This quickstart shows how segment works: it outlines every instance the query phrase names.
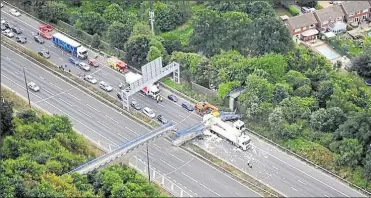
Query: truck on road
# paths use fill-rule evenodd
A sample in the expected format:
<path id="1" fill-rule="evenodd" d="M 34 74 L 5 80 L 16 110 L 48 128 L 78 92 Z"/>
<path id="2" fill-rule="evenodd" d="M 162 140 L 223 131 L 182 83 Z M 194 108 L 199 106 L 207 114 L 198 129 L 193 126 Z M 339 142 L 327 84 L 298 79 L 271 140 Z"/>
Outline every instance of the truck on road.
<path id="1" fill-rule="evenodd" d="M 120 60 L 115 57 L 111 57 L 107 59 L 107 62 L 110 67 L 120 72 L 124 73 L 128 72 L 128 67 L 126 63 Z"/>
<path id="2" fill-rule="evenodd" d="M 207 135 L 208 132 L 210 132 L 229 141 L 230 142 L 234 145 L 245 151 L 251 148 L 251 140 L 249 136 L 243 133 L 244 129 L 244 125 L 243 121 L 239 120 L 233 123 L 234 124 L 229 124 L 221 120 L 220 117 L 215 117 L 209 114 L 208 114 L 203 117 L 203 119 L 208 127 L 208 130 L 205 130 L 204 134 Z"/>
<path id="3" fill-rule="evenodd" d="M 55 33 L 54 35 L 53 33 L 52 39 L 53 43 L 58 47 L 59 47 L 68 52 L 81 59 L 87 59 L 88 55 L 88 50 L 79 43 L 71 39 L 64 35 L 59 33 Z"/>

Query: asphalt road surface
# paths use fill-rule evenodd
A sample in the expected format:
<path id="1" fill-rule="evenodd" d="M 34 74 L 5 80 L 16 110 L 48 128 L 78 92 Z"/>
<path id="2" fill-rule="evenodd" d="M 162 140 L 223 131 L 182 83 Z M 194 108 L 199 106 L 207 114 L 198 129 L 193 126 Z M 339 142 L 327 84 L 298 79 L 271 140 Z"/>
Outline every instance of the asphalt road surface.
<path id="1" fill-rule="evenodd" d="M 3 84 L 27 98 L 22 67 L 26 68 L 27 82 L 35 82 L 40 88 L 40 92 L 34 92 L 30 90 L 30 97 L 32 104 L 40 107 L 53 114 L 59 114 L 68 116 L 71 120 L 75 129 L 84 134 L 84 136 L 94 141 L 99 140 L 101 145 L 109 148 L 113 146 L 117 146 L 140 135 L 146 134 L 149 130 L 140 125 L 73 86 L 67 83 L 38 66 L 2 46 L 1 51 L 2 70 L 1 75 L 1 80 Z M 260 195 L 216 169 L 179 148 L 171 146 L 171 143 L 162 138 L 155 141 L 149 146 L 150 160 L 150 164 L 172 181 L 179 185 L 183 186 L 185 191 L 193 196 L 212 197 L 220 196 L 231 197 L 256 197 Z M 141 159 L 146 161 L 146 154 L 142 151 L 135 154 Z"/>
<path id="2" fill-rule="evenodd" d="M 308 196 L 315 197 L 319 196 L 323 197 L 327 196 L 334 197 L 358 197 L 363 195 L 339 181 L 318 170 L 279 150 L 273 146 L 263 141 L 253 138 L 255 151 L 257 150 L 265 153 L 265 157 L 258 162 L 259 174 L 273 175 L 268 179 L 262 180 L 273 187 L 278 191 L 287 196 Z M 39 23 L 35 20 L 24 15 L 16 18 L 7 14 L 8 9 L 5 5 L 2 9 L 2 17 L 15 23 L 23 29 L 24 33 L 28 38 L 29 42 L 25 44 L 27 47 L 36 51 L 43 47 L 48 49 L 51 53 L 51 57 L 50 61 L 54 62 L 56 65 L 67 64 L 73 74 L 84 72 L 67 63 L 68 55 L 55 47 L 51 41 L 46 41 L 46 43 L 41 45 L 33 42 L 33 35 L 37 30 Z M 148 106 L 156 111 L 156 115 L 161 114 L 179 125 L 178 129 L 183 129 L 195 125 L 201 121 L 200 117 L 194 113 L 190 113 L 180 107 L 180 101 L 176 104 L 165 99 L 168 94 L 167 90 L 163 90 L 164 102 L 158 104 L 153 100 L 138 93 L 132 96 L 144 106 Z M 115 87 L 123 78 L 123 75 L 105 66 L 94 69 L 93 67 L 91 72 L 97 79 L 106 81 Z M 115 142 L 115 139 L 110 139 L 106 140 L 100 136 L 96 136 L 101 142 L 105 142 L 111 147 L 118 146 L 109 142 L 109 140 Z M 247 159 L 243 159 L 231 162 L 237 167 L 244 163 L 247 163 Z M 221 183 L 230 186 L 228 182 L 221 180 L 217 180 Z M 197 175 L 200 169 L 189 171 Z M 246 152 L 255 155 L 253 149 Z M 112 92 L 111 94 L 114 98 L 117 92 Z M 113 127 L 110 127 L 111 131 L 118 130 Z M 116 138 L 120 135 L 114 136 L 115 131 L 111 138 Z M 91 117 L 98 113 L 93 111 Z M 104 127 L 109 125 L 102 121 Z M 131 129 L 127 131 L 134 131 L 135 129 Z M 112 123 L 111 120 L 106 123 Z M 256 155 L 256 159 L 260 159 Z M 169 143 L 163 143 L 164 145 Z"/>

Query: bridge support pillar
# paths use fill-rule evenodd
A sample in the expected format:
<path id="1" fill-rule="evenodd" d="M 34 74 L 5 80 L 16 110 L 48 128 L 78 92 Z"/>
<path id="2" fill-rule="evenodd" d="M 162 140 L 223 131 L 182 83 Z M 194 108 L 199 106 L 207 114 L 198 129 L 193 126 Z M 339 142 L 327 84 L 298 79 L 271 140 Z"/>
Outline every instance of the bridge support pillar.
<path id="1" fill-rule="evenodd" d="M 162 176 L 162 179 L 161 184 L 164 185 L 164 176 Z"/>
<path id="2" fill-rule="evenodd" d="M 156 173 L 155 175 L 156 171 L 157 170 L 153 170 L 153 179 L 155 179 Z"/>
<path id="3" fill-rule="evenodd" d="M 173 192 L 174 188 L 174 183 L 171 183 L 171 189 Z"/>
<path id="4" fill-rule="evenodd" d="M 180 197 L 183 197 L 183 190 L 181 188 L 180 193 Z"/>

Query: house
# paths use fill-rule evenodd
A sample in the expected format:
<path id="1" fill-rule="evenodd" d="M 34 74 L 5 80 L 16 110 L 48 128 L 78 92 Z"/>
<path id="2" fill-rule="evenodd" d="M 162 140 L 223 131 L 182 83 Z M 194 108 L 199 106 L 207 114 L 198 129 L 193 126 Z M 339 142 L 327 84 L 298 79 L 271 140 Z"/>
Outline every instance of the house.
<path id="1" fill-rule="evenodd" d="M 319 10 L 318 9 L 315 13 L 314 11 L 314 16 L 315 16 L 318 22 L 318 23 L 317 27 L 319 31 L 324 32 L 328 30 L 330 25 L 337 21 L 342 22 L 344 22 L 345 16 L 345 15 L 341 7 L 341 5 L 335 5 Z"/>
<path id="2" fill-rule="evenodd" d="M 355 22 L 359 22 L 364 21 L 368 18 L 370 17 L 370 6 L 371 8 L 370 2 L 366 1 L 350 1 L 340 5 L 342 9 L 345 14 L 345 19 L 348 24 Z"/>
<path id="3" fill-rule="evenodd" d="M 301 15 L 290 18 L 287 22 L 289 30 L 292 35 L 297 37 L 300 38 L 305 41 L 315 39 L 318 32 L 316 28 L 318 22 L 317 21 L 313 13 L 307 13 L 302 15 Z"/>

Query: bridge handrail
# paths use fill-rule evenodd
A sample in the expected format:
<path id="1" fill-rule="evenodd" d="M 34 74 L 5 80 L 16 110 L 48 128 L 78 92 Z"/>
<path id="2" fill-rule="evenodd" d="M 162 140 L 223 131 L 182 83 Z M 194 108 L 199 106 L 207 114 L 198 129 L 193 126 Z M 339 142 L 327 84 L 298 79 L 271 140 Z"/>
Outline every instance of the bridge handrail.
<path id="1" fill-rule="evenodd" d="M 155 133 L 160 130 L 161 131 L 172 125 L 172 124 L 170 121 L 169 123 L 162 126 L 154 130 L 149 132 L 130 141 L 119 147 L 108 153 L 101 156 L 82 165 L 76 168 L 69 172 L 75 172 L 81 170 L 98 161 L 103 160 L 109 157 L 110 157 L 132 145 L 142 139 L 144 139 L 148 137 L 155 136 L 159 135 Z"/>

